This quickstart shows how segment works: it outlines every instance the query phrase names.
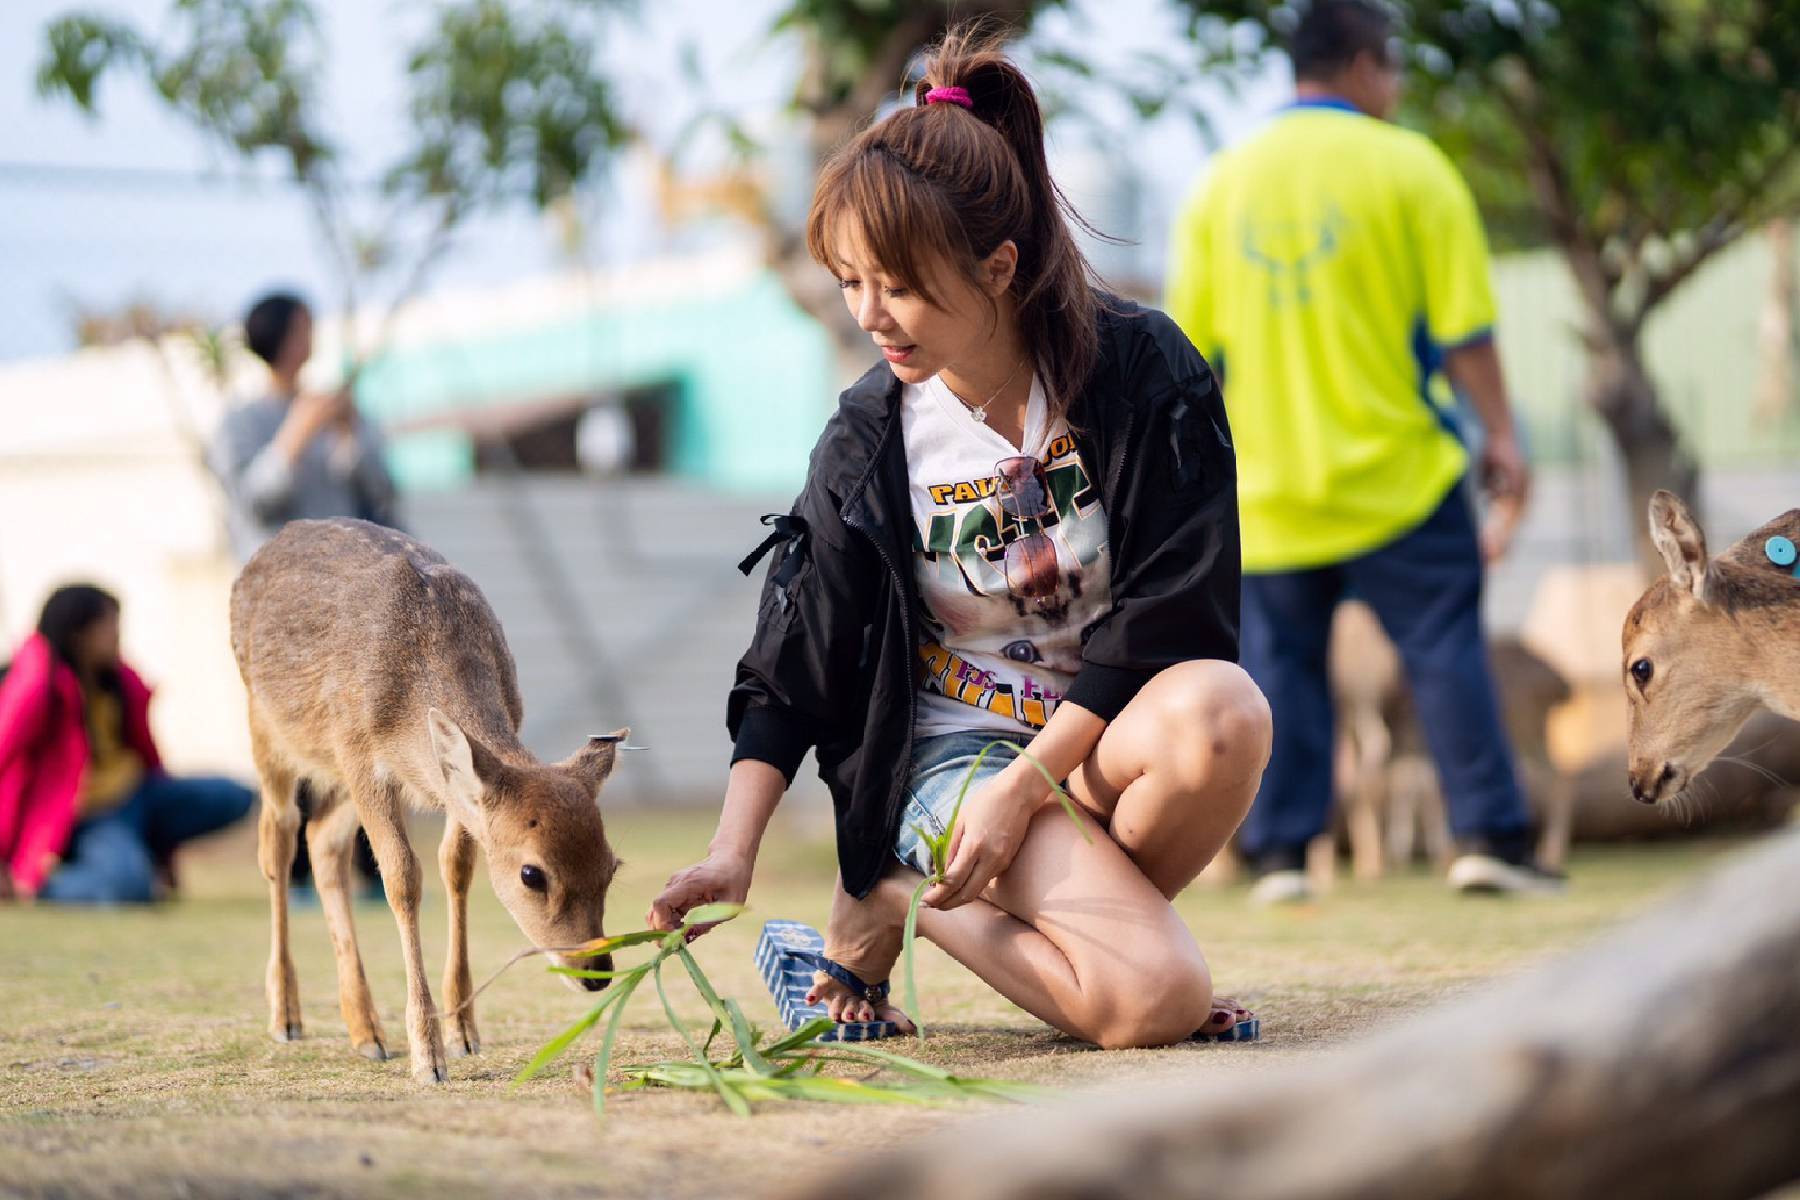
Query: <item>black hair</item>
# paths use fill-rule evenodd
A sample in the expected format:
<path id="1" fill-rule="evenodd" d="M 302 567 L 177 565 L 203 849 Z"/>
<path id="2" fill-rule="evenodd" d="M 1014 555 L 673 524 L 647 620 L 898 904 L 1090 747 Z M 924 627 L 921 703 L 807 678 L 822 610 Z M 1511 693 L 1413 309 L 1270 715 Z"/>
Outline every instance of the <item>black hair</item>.
<path id="1" fill-rule="evenodd" d="M 249 350 L 266 363 L 273 366 L 297 315 L 309 309 L 304 300 L 296 294 L 284 291 L 275 291 L 262 296 L 249 309 L 243 321 L 244 337 Z"/>
<path id="2" fill-rule="evenodd" d="M 101 619 L 120 612 L 120 603 L 114 595 L 93 584 L 77 583 L 58 587 L 47 597 L 36 628 L 49 645 L 54 656 L 80 675 L 80 667 L 75 654 L 75 643 L 78 637 Z M 117 667 L 107 667 L 96 674 L 95 683 L 119 698 L 121 717 L 124 711 L 122 682 Z"/>
<path id="3" fill-rule="evenodd" d="M 1395 32 L 1395 19 L 1390 11 L 1376 0 L 1312 0 L 1287 42 L 1296 78 L 1316 82 L 1326 81 L 1351 65 L 1359 54 L 1370 53 L 1383 63 L 1389 60 L 1388 42 Z"/>

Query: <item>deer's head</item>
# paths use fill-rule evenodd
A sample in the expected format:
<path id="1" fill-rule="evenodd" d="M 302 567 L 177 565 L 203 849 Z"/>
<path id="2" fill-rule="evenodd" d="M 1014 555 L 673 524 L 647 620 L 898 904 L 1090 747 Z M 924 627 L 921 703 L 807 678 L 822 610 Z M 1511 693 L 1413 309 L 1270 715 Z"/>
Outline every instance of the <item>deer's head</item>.
<path id="1" fill-rule="evenodd" d="M 1792 581 L 1776 573 L 1708 557 L 1704 535 L 1681 500 L 1668 491 L 1657 491 L 1649 505 L 1651 536 L 1668 569 L 1667 576 L 1653 584 L 1630 610 L 1622 630 L 1623 680 L 1628 698 L 1628 772 L 1633 797 L 1648 805 L 1671 800 L 1720 752 L 1762 703 L 1756 684 L 1756 623 L 1742 620 L 1746 610 L 1760 606 L 1770 587 L 1791 587 Z"/>
<path id="2" fill-rule="evenodd" d="M 613 768 L 617 746 L 628 731 L 597 737 L 571 757 L 557 764 L 522 766 L 504 763 L 435 707 L 428 714 L 431 742 L 442 777 L 447 810 L 481 844 L 495 894 L 536 947 L 571 947 L 604 935 L 605 897 L 619 865 L 606 837 L 598 802 L 600 789 Z M 565 965 L 597 970 L 611 970 L 610 955 L 565 961 Z M 607 986 L 605 980 L 584 980 L 581 985 L 595 992 Z"/>

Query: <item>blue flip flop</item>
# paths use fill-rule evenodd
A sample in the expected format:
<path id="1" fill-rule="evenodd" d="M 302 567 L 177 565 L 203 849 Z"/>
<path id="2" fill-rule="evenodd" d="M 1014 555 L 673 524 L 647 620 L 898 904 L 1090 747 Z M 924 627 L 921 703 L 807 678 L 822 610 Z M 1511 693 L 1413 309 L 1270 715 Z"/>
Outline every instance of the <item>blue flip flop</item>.
<path id="1" fill-rule="evenodd" d="M 823 938 L 815 929 L 799 921 L 772 920 L 765 923 L 756 949 L 756 964 L 776 1004 L 783 1024 L 791 1032 L 814 1019 L 830 1016 L 825 1004 L 806 1004 L 806 996 L 812 990 L 814 972 L 822 971 L 843 983 L 865 999 L 876 1002 L 887 998 L 889 987 L 887 980 L 871 986 L 823 954 Z M 901 1035 L 901 1030 L 895 1021 L 840 1022 L 819 1037 L 820 1042 L 874 1040 Z"/>
<path id="2" fill-rule="evenodd" d="M 1253 1015 L 1237 1023 L 1230 1029 L 1215 1033 L 1195 1033 L 1185 1040 L 1200 1043 L 1229 1042 L 1251 1042 L 1260 1040 L 1260 1019 Z"/>

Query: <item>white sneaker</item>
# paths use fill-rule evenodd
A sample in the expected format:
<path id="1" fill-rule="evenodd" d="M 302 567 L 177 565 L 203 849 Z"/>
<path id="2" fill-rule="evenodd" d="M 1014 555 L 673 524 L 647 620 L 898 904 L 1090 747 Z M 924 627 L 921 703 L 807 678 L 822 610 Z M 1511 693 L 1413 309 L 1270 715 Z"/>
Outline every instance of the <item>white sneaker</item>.
<path id="1" fill-rule="evenodd" d="M 1559 873 L 1546 869 L 1535 862 L 1511 863 L 1491 854 L 1467 853 L 1456 858 L 1449 868 L 1448 881 L 1453 889 L 1466 894 L 1563 895 L 1567 888 L 1566 879 Z"/>
<path id="2" fill-rule="evenodd" d="M 1259 905 L 1277 905 L 1302 903 L 1312 900 L 1314 895 L 1310 881 L 1305 871 L 1294 869 L 1272 871 L 1262 876 L 1250 893 L 1250 902 Z"/>

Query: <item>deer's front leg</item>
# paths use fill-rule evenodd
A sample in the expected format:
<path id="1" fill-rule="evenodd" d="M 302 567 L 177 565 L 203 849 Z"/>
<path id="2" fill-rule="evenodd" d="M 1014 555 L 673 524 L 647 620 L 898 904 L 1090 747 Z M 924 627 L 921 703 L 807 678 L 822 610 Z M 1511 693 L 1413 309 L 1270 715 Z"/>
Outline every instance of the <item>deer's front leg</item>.
<path id="1" fill-rule="evenodd" d="M 270 1010 L 270 1032 L 276 1041 L 296 1041 L 303 1035 L 296 974 L 289 947 L 288 904 L 289 876 L 296 850 L 300 820 L 294 794 L 295 781 L 291 772 L 276 764 L 261 739 L 253 741 L 262 790 L 262 806 L 259 821 L 259 864 L 269 887 L 271 919 L 271 951 L 266 976 L 266 989 Z"/>
<path id="2" fill-rule="evenodd" d="M 447 1080 L 447 1066 L 439 1022 L 429 990 L 421 944 L 418 915 L 422 886 L 420 862 L 408 843 L 403 824 L 403 806 L 398 786 L 367 781 L 357 788 L 358 806 L 381 872 L 388 899 L 395 916 L 403 948 L 408 987 L 406 1018 L 413 1078 L 420 1083 L 440 1083 Z"/>
<path id="3" fill-rule="evenodd" d="M 443 985 L 446 1047 L 451 1057 L 479 1053 L 480 1043 L 472 1000 L 472 979 L 468 959 L 467 936 L 467 898 L 474 870 L 477 847 L 474 837 L 452 818 L 448 823 L 439 850 L 439 863 L 446 887 L 449 918 L 447 957 Z"/>

